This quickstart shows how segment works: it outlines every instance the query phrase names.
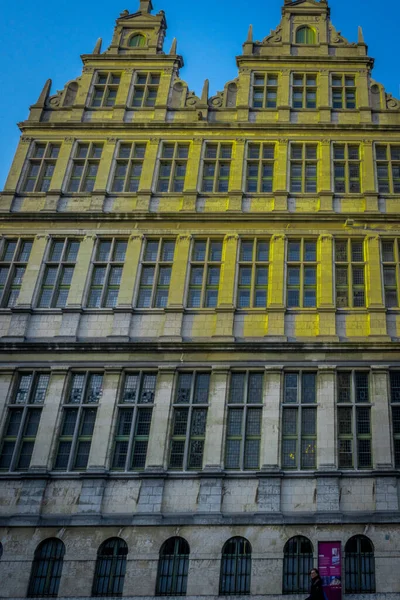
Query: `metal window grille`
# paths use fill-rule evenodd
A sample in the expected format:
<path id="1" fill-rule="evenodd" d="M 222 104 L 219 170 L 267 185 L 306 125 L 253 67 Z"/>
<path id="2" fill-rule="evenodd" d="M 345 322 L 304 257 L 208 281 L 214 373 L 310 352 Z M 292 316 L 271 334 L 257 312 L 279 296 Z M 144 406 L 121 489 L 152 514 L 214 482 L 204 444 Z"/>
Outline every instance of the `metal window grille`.
<path id="1" fill-rule="evenodd" d="M 269 240 L 255 239 L 253 240 L 242 240 L 240 244 L 239 263 L 238 290 L 238 308 L 263 308 L 267 307 L 269 263 Z"/>
<path id="2" fill-rule="evenodd" d="M 121 73 L 97 72 L 95 75 L 95 81 L 90 106 L 93 108 L 97 108 L 104 107 L 102 108 L 113 107 L 115 104 L 118 90 L 121 78 Z"/>
<path id="3" fill-rule="evenodd" d="M 87 466 L 95 423 L 97 410 L 93 405 L 97 405 L 102 394 L 103 374 L 88 372 L 84 373 L 72 373 L 69 388 L 63 409 L 62 420 L 54 469 L 66 471 L 75 470 L 85 470 Z"/>
<path id="4" fill-rule="evenodd" d="M 375 146 L 375 154 L 378 190 L 380 194 L 400 193 L 400 145 L 379 144 Z"/>
<path id="5" fill-rule="evenodd" d="M 137 192 L 139 188 L 142 169 L 146 151 L 146 143 L 120 143 L 118 146 L 116 156 L 112 182 L 110 191 L 120 193 L 128 193 Z"/>
<path id="6" fill-rule="evenodd" d="M 220 143 L 207 143 L 205 147 L 203 169 L 201 191 L 208 193 L 228 193 L 232 151 L 232 144 Z"/>
<path id="7" fill-rule="evenodd" d="M 359 145 L 349 144 L 333 144 L 333 163 L 334 185 L 334 191 L 337 193 L 360 193 L 361 189 L 360 178 L 360 152 Z"/>
<path id="8" fill-rule="evenodd" d="M 336 304 L 337 308 L 352 307 L 365 307 L 365 270 L 363 240 L 335 240 L 335 274 L 336 280 L 335 284 L 336 290 Z"/>
<path id="9" fill-rule="evenodd" d="M 345 371 L 337 373 L 337 398 L 338 462 L 339 468 L 346 469 L 355 468 L 359 469 L 372 467 L 371 416 L 369 402 L 369 373 L 360 371 Z"/>
<path id="10" fill-rule="evenodd" d="M 167 306 L 175 248 L 175 241 L 162 239 L 146 239 L 141 265 L 141 271 L 137 302 L 137 308 L 164 308 Z"/>
<path id="11" fill-rule="evenodd" d="M 291 144 L 290 149 L 290 191 L 293 193 L 315 193 L 317 190 L 317 145 L 313 144 Z"/>
<path id="12" fill-rule="evenodd" d="M 220 579 L 220 595 L 244 595 L 250 594 L 251 572 L 251 556 L 252 552 L 250 543 L 245 538 L 235 537 L 227 541 L 224 546 L 222 552 Z"/>
<path id="13" fill-rule="evenodd" d="M 170 469 L 202 469 L 207 417 L 207 411 L 210 377 L 209 373 L 184 372 L 178 374 L 178 378 L 173 413 L 173 418 L 169 465 Z"/>
<path id="14" fill-rule="evenodd" d="M 220 275 L 222 256 L 222 241 L 212 240 L 209 239 L 205 240 L 195 240 L 192 249 L 188 297 L 188 307 L 193 308 L 200 308 L 204 307 L 213 308 L 217 306 L 218 302 L 218 298 Z"/>
<path id="15" fill-rule="evenodd" d="M 395 468 L 400 468 L 400 372 L 396 371 L 392 371 L 390 374 L 390 393 L 392 416 L 393 444 L 394 446 L 394 458 Z"/>
<path id="16" fill-rule="evenodd" d="M 4 239 L 2 247 L 0 251 L 0 307 L 13 307 L 17 302 L 33 244 L 33 240 L 15 239 Z"/>
<path id="17" fill-rule="evenodd" d="M 92 592 L 92 596 L 122 596 L 126 569 L 128 547 L 125 541 L 119 538 L 112 538 L 105 541 L 101 546 L 98 552 L 97 557 Z"/>
<path id="18" fill-rule="evenodd" d="M 64 239 L 53 239 L 50 243 L 47 254 L 37 304 L 38 308 L 62 308 L 66 305 L 74 271 L 80 244 L 78 240 Z"/>
<path id="19" fill-rule="evenodd" d="M 254 73 L 253 76 L 252 99 L 252 104 L 253 108 L 276 108 L 277 104 L 278 74 L 272 73 Z"/>
<path id="20" fill-rule="evenodd" d="M 169 539 L 162 545 L 159 558 L 157 580 L 156 591 L 156 595 L 169 596 L 186 595 L 187 587 L 187 580 L 189 565 L 189 560 L 190 550 L 187 541 L 179 537 L 174 537 Z"/>
<path id="21" fill-rule="evenodd" d="M 292 107 L 296 109 L 316 109 L 317 87 L 317 76 L 314 74 L 310 74 L 292 73 Z"/>
<path id="22" fill-rule="evenodd" d="M 51 183 L 60 149 L 60 144 L 46 143 L 41 143 L 35 142 L 30 149 L 27 162 L 24 168 L 24 176 L 21 188 L 22 192 L 47 192 L 50 188 Z"/>
<path id="23" fill-rule="evenodd" d="M 32 372 L 30 373 L 19 373 L 9 401 L 7 418 L 3 437 L 0 448 L 0 470 L 25 470 L 29 468 L 39 425 L 42 410 L 41 406 L 45 399 L 50 378 L 50 374 Z"/>
<path id="24" fill-rule="evenodd" d="M 284 550 L 283 573 L 283 593 L 304 593 L 308 591 L 309 586 L 310 572 L 313 567 L 313 548 L 311 542 L 306 538 L 302 536 L 297 536 L 290 539 L 285 545 Z"/>
<path id="25" fill-rule="evenodd" d="M 251 193 L 267 193 L 272 192 L 273 188 L 274 160 L 274 144 L 263 143 L 250 143 L 247 148 L 246 171 L 246 192 Z"/>
<path id="26" fill-rule="evenodd" d="M 184 187 L 189 151 L 189 145 L 181 143 L 163 143 L 162 146 L 158 171 L 157 192 L 182 192 Z"/>
<path id="27" fill-rule="evenodd" d="M 300 373 L 284 373 L 284 390 L 282 420 L 282 469 L 312 469 L 316 468 L 317 436 L 317 415 L 316 408 L 309 406 L 316 403 L 316 373 L 304 372 Z"/>
<path id="28" fill-rule="evenodd" d="M 38 547 L 35 552 L 31 573 L 27 597 L 57 597 L 59 588 L 63 565 L 63 559 L 65 552 L 65 546 L 61 540 L 53 538 L 43 541 Z"/>
<path id="29" fill-rule="evenodd" d="M 99 143 L 78 143 L 75 147 L 67 190 L 69 193 L 80 192 L 92 192 L 94 188 L 98 170 L 103 148 L 103 144 Z"/>
<path id="30" fill-rule="evenodd" d="M 156 102 L 160 80 L 160 73 L 140 72 L 136 72 L 132 98 L 130 104 L 132 108 L 154 107 Z"/>
<path id="31" fill-rule="evenodd" d="M 368 538 L 360 534 L 349 539 L 345 547 L 345 591 L 347 594 L 352 593 L 375 593 L 375 567 L 374 550 L 372 544 Z"/>
<path id="32" fill-rule="evenodd" d="M 331 81 L 331 89 L 332 107 L 335 109 L 356 109 L 356 95 L 355 76 L 349 75 L 333 74 Z"/>
<path id="33" fill-rule="evenodd" d="M 120 285 L 121 281 L 127 246 L 127 240 L 113 239 L 105 240 L 99 240 L 97 246 L 92 266 L 92 273 L 90 286 L 88 294 L 88 302 L 87 304 L 89 308 L 97 308 L 104 307 L 111 308 L 117 306 Z"/>
<path id="34" fill-rule="evenodd" d="M 300 239 L 302 240 L 290 240 L 288 243 L 287 266 L 287 306 L 291 308 L 296 307 L 312 308 L 316 306 L 316 283 L 317 264 L 316 247 L 316 241 Z"/>
<path id="35" fill-rule="evenodd" d="M 114 444 L 114 450 L 112 464 L 112 469 L 128 471 L 145 469 L 145 467 L 155 393 L 157 377 L 157 373 L 151 372 L 125 373 L 124 382 L 118 405 L 118 418 Z M 128 409 L 127 405 L 132 405 Z"/>
<path id="36" fill-rule="evenodd" d="M 263 388 L 264 377 L 262 373 L 253 372 L 231 373 L 228 403 L 228 407 L 225 454 L 225 465 L 226 469 L 254 470 L 259 469 L 261 435 L 262 417 Z"/>

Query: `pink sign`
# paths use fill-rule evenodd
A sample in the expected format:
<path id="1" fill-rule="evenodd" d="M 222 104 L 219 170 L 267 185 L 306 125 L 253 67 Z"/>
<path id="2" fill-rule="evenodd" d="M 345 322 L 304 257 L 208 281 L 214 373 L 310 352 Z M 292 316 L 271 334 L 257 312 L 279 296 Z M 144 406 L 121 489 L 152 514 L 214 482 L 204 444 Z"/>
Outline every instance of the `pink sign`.
<path id="1" fill-rule="evenodd" d="M 341 558 L 341 542 L 319 542 L 318 547 L 318 568 L 323 584 L 323 589 L 327 600 L 341 600 L 342 596 L 342 581 Z"/>

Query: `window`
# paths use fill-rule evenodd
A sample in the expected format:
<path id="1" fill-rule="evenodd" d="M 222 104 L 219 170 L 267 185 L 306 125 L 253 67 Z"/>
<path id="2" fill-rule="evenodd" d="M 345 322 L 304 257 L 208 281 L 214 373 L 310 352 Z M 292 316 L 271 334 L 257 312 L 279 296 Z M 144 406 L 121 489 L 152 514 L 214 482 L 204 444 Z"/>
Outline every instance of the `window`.
<path id="1" fill-rule="evenodd" d="M 283 593 L 308 593 L 310 584 L 310 572 L 313 567 L 313 548 L 311 542 L 306 538 L 302 536 L 297 536 L 288 540 L 284 548 L 283 575 Z"/>
<path id="2" fill-rule="evenodd" d="M 193 308 L 199 308 L 204 307 L 213 308 L 217 306 L 221 263 L 222 257 L 222 242 L 208 239 L 208 240 L 195 240 L 192 249 L 191 265 L 188 300 L 188 307 Z"/>
<path id="3" fill-rule="evenodd" d="M 231 373 L 228 401 L 227 428 L 226 433 L 225 466 L 228 469 L 259 469 L 263 394 L 263 373 Z"/>
<path id="4" fill-rule="evenodd" d="M 28 163 L 26 169 L 26 174 L 22 186 L 22 192 L 47 192 L 50 187 L 52 178 L 55 168 L 60 149 L 60 144 L 46 143 L 39 143 L 35 142 L 29 153 Z"/>
<path id="5" fill-rule="evenodd" d="M 26 270 L 33 244 L 33 240 L 15 239 L 5 239 L 1 252 L 0 269 L 0 307 L 12 307 L 16 305 L 22 285 L 24 276 Z"/>
<path id="6" fill-rule="evenodd" d="M 112 192 L 137 192 L 139 188 L 144 158 L 145 158 L 146 143 L 120 143 L 118 147 L 114 173 L 111 189 Z"/>
<path id="7" fill-rule="evenodd" d="M 139 72 L 136 73 L 131 104 L 132 108 L 154 107 L 156 102 L 158 90 L 160 82 L 160 73 Z"/>
<path id="8" fill-rule="evenodd" d="M 316 242 L 311 240 L 290 240 L 288 243 L 287 268 L 287 307 L 293 307 L 312 308 L 316 306 L 316 273 L 317 269 L 316 260 Z"/>
<path id="9" fill-rule="evenodd" d="M 292 73 L 292 107 L 296 109 L 316 109 L 317 82 L 315 74 L 306 74 Z"/>
<path id="10" fill-rule="evenodd" d="M 233 537 L 226 542 L 222 550 L 222 554 L 220 578 L 220 595 L 235 595 L 250 594 L 251 568 L 251 557 L 252 551 L 250 543 L 247 539 L 240 537 Z"/>
<path id="11" fill-rule="evenodd" d="M 333 147 L 334 169 L 334 191 L 338 193 L 360 193 L 360 163 L 359 146 L 350 144 L 334 144 Z"/>
<path id="12" fill-rule="evenodd" d="M 216 143 L 207 143 L 205 149 L 202 184 L 202 191 L 207 193 L 220 192 L 224 193 L 228 192 L 230 171 L 232 152 L 232 144 Z"/>
<path id="13" fill-rule="evenodd" d="M 315 30 L 310 27 L 306 26 L 302 26 L 297 29 L 296 34 L 296 43 L 299 44 L 316 44 L 316 34 Z"/>
<path id="14" fill-rule="evenodd" d="M 39 294 L 38 305 L 39 308 L 62 308 L 66 306 L 80 244 L 78 240 L 62 239 L 52 239 L 46 262 Z"/>
<path id="15" fill-rule="evenodd" d="M 372 468 L 371 433 L 371 418 L 369 392 L 369 373 L 361 371 L 343 371 L 337 373 L 337 380 L 338 448 L 339 458 L 338 462 L 339 468 L 348 469 Z"/>
<path id="16" fill-rule="evenodd" d="M 18 374 L 18 378 L 9 401 L 8 412 L 0 453 L 0 469 L 7 470 L 24 470 L 29 468 L 39 425 L 43 405 L 51 375 L 44 373 L 31 372 Z"/>
<path id="17" fill-rule="evenodd" d="M 356 535 L 349 539 L 345 547 L 345 590 L 346 594 L 357 593 L 375 593 L 375 568 L 374 551 L 372 543 L 366 536 L 360 535 Z"/>
<path id="18" fill-rule="evenodd" d="M 400 193 L 400 146 L 389 145 L 385 144 L 380 144 L 375 146 L 376 167 L 377 171 L 378 189 L 379 193 Z"/>
<path id="19" fill-rule="evenodd" d="M 331 89 L 332 99 L 332 107 L 335 109 L 356 109 L 356 96 L 355 77 L 348 75 L 332 75 L 332 85 Z"/>
<path id="20" fill-rule="evenodd" d="M 146 39 L 144 35 L 138 34 L 134 34 L 130 39 L 128 45 L 130 47 L 144 47 L 146 44 Z"/>
<path id="21" fill-rule="evenodd" d="M 189 148 L 188 144 L 172 143 L 164 143 L 162 146 L 161 159 L 160 157 L 157 188 L 157 192 L 183 192 L 184 186 Z"/>
<path id="22" fill-rule="evenodd" d="M 295 373 L 284 373 L 284 392 L 282 418 L 282 469 L 316 469 L 317 436 L 316 421 L 317 414 L 315 406 L 309 406 L 316 403 L 316 374 L 311 372 Z"/>
<path id="23" fill-rule="evenodd" d="M 248 145 L 247 154 L 246 183 L 246 191 L 250 193 L 267 193 L 272 192 L 273 186 L 274 160 L 274 144 L 260 143 L 253 143 Z"/>
<path id="24" fill-rule="evenodd" d="M 61 540 L 54 538 L 50 538 L 40 543 L 35 552 L 31 573 L 27 597 L 57 597 L 58 593 L 63 565 L 63 560 L 65 552 L 65 546 Z"/>
<path id="25" fill-rule="evenodd" d="M 290 151 L 290 191 L 294 193 L 301 193 L 316 192 L 317 188 L 317 146 L 312 144 L 292 144 Z"/>
<path id="26" fill-rule="evenodd" d="M 238 290 L 238 308 L 263 308 L 267 307 L 268 287 L 269 259 L 269 240 L 255 239 L 253 240 L 242 240 L 240 244 L 239 263 Z"/>
<path id="27" fill-rule="evenodd" d="M 67 188 L 68 192 L 92 192 L 94 188 L 103 148 L 103 144 L 91 143 L 78 143 L 75 149 L 69 183 Z"/>
<path id="28" fill-rule="evenodd" d="M 363 240 L 335 240 L 336 302 L 337 308 L 348 307 L 365 307 L 365 272 L 364 261 Z"/>
<path id="29" fill-rule="evenodd" d="M 278 74 L 254 73 L 253 76 L 253 89 L 252 106 L 255 108 L 276 108 L 277 104 L 277 98 Z"/>
<path id="30" fill-rule="evenodd" d="M 95 573 L 92 592 L 92 596 L 122 596 L 126 569 L 128 547 L 125 541 L 120 538 L 112 538 L 105 541 L 100 547 L 97 554 Z"/>
<path id="31" fill-rule="evenodd" d="M 120 83 L 121 75 L 120 73 L 110 73 L 98 72 L 95 76 L 95 81 L 91 103 L 91 107 L 95 108 L 104 107 L 112 107 L 115 105 L 118 89 Z"/>
<path id="32" fill-rule="evenodd" d="M 189 557 L 190 551 L 189 546 L 186 540 L 180 537 L 172 537 L 163 544 L 160 551 L 156 590 L 156 595 L 171 596 L 182 595 L 186 595 L 188 570 L 189 566 Z"/>
<path id="33" fill-rule="evenodd" d="M 400 469 L 400 371 L 394 371 L 390 373 L 390 395 L 392 414 L 393 440 L 395 468 Z"/>
<path id="34" fill-rule="evenodd" d="M 137 372 L 135 373 L 126 373 L 121 395 L 118 404 L 118 418 L 115 436 L 115 442 L 112 468 L 127 471 L 144 469 L 146 461 L 147 451 L 156 387 L 157 373 L 151 372 Z"/>
<path id="35" fill-rule="evenodd" d="M 173 412 L 173 420 L 169 464 L 170 469 L 194 469 L 201 470 L 203 465 L 203 456 L 206 428 L 209 385 L 210 377 L 208 373 L 196 373 L 179 373 Z"/>
<path id="36" fill-rule="evenodd" d="M 391 240 L 381 239 L 381 246 L 383 274 L 385 301 L 386 307 L 398 307 L 398 298 L 397 294 L 398 286 L 398 279 L 399 253 L 398 244 L 397 240 Z"/>
<path id="37" fill-rule="evenodd" d="M 111 308 L 117 305 L 119 291 L 121 280 L 127 245 L 127 240 L 114 239 L 107 240 L 100 240 L 97 246 L 93 268 L 91 282 L 88 299 L 88 308 L 94 308 L 104 307 Z"/>
<path id="38" fill-rule="evenodd" d="M 137 304 L 137 308 L 165 308 L 168 303 L 169 288 L 170 284 L 175 247 L 175 240 L 146 240 L 141 269 L 141 273 Z"/>
<path id="39" fill-rule="evenodd" d="M 92 438 L 96 417 L 98 403 L 102 394 L 103 373 L 72 373 L 68 394 L 63 409 L 62 421 L 56 459 L 54 468 L 65 471 L 86 469 L 90 451 Z"/>

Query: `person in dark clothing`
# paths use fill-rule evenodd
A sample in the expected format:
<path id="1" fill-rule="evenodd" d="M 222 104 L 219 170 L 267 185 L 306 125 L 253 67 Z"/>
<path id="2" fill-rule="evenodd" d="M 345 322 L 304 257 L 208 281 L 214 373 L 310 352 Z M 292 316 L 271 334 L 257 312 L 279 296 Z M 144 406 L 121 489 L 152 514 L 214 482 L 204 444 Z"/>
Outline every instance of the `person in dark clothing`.
<path id="1" fill-rule="evenodd" d="M 310 596 L 305 600 L 325 600 L 325 598 L 322 586 L 322 581 L 320 577 L 318 569 L 314 568 L 310 571 L 311 581 Z"/>

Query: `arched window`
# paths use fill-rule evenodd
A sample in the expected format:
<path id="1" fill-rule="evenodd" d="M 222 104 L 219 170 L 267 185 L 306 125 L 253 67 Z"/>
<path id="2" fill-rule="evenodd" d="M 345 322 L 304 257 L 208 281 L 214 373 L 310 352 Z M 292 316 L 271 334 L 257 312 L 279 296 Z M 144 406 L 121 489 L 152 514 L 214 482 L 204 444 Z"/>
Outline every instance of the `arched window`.
<path id="1" fill-rule="evenodd" d="M 316 42 L 316 35 L 315 31 L 311 28 L 307 26 L 302 26 L 297 29 L 296 34 L 296 43 L 301 44 L 315 44 Z"/>
<path id="2" fill-rule="evenodd" d="M 146 43 L 146 37 L 141 34 L 135 34 L 130 38 L 129 43 L 129 47 L 144 47 Z"/>
<path id="3" fill-rule="evenodd" d="M 303 593 L 308 591 L 310 583 L 310 572 L 313 566 L 313 548 L 311 542 L 305 537 L 299 535 L 288 540 L 284 548 L 283 577 L 283 593 Z"/>
<path id="4" fill-rule="evenodd" d="M 345 547 L 345 577 L 346 593 L 375 593 L 375 570 L 374 551 L 372 543 L 366 536 L 360 535 L 356 535 L 348 540 Z"/>
<path id="5" fill-rule="evenodd" d="M 220 578 L 220 595 L 233 595 L 250 594 L 251 564 L 251 545 L 247 539 L 240 537 L 233 537 L 226 542 L 222 551 L 222 556 Z"/>
<path id="6" fill-rule="evenodd" d="M 65 552 L 65 546 L 61 540 L 54 538 L 50 538 L 40 543 L 35 552 L 28 591 L 28 597 L 57 597 L 63 564 L 63 559 Z"/>
<path id="7" fill-rule="evenodd" d="M 128 547 L 124 540 L 117 538 L 110 538 L 103 543 L 98 550 L 92 594 L 94 596 L 122 596 L 128 551 Z"/>
<path id="8" fill-rule="evenodd" d="M 182 595 L 186 595 L 190 548 L 187 541 L 180 537 L 173 537 L 164 542 L 161 548 L 159 559 L 157 580 L 156 595 L 163 595 L 167 596 Z"/>

